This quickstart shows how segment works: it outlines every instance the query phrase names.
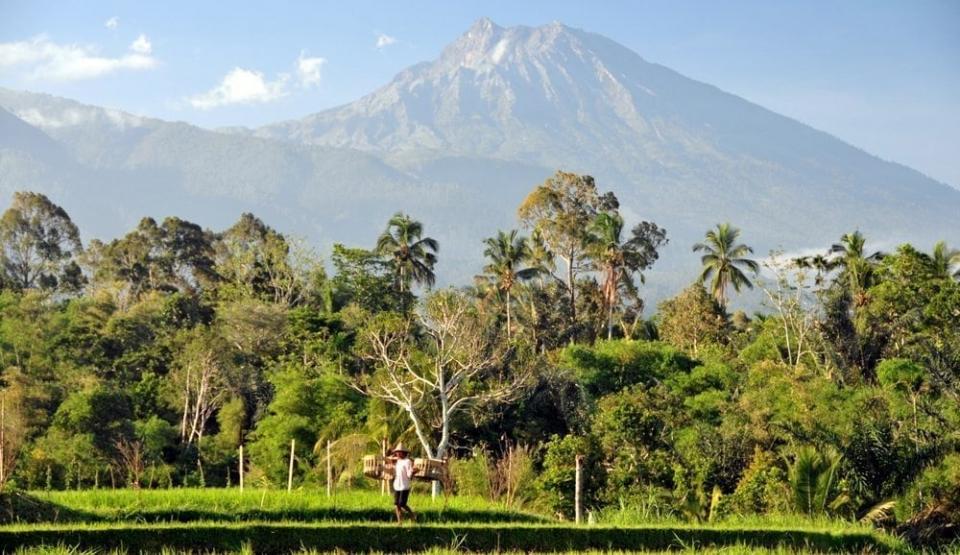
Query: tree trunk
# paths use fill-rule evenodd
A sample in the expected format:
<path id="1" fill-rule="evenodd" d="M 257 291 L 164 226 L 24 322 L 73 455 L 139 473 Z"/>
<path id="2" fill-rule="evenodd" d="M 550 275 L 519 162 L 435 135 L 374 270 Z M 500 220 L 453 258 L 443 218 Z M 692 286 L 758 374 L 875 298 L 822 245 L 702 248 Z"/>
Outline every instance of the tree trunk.
<path id="1" fill-rule="evenodd" d="M 576 311 L 575 298 L 574 275 L 574 265 L 575 261 L 573 252 L 571 252 L 568 259 L 567 278 L 567 284 L 569 292 L 571 319 L 572 324 L 576 324 L 577 319 Z"/>
<path id="2" fill-rule="evenodd" d="M 608 305 L 608 313 L 607 332 L 608 330 L 607 339 L 612 341 L 613 317 L 613 302 L 609 300 Z"/>
<path id="3" fill-rule="evenodd" d="M 511 339 L 511 294 L 509 289 L 507 289 L 506 294 L 506 306 L 507 328 L 507 336 L 509 342 Z"/>

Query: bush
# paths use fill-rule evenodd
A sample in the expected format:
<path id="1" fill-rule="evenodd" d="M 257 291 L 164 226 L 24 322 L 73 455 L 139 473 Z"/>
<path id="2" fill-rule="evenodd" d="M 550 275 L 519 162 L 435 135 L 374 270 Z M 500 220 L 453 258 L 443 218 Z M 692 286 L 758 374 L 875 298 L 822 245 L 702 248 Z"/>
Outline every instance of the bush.
<path id="1" fill-rule="evenodd" d="M 786 473 L 772 453 L 759 448 L 755 448 L 753 459 L 741 478 L 730 500 L 731 504 L 731 510 L 742 515 L 749 514 L 782 513 L 789 510 L 791 494 L 786 479 Z"/>
<path id="2" fill-rule="evenodd" d="M 911 485 L 896 506 L 896 514 L 901 521 L 906 521 L 897 531 L 911 540 L 912 543 L 926 545 L 944 544 L 960 540 L 960 452 L 947 455 L 939 464 L 927 468 Z"/>
<path id="3" fill-rule="evenodd" d="M 482 449 L 475 449 L 472 457 L 464 459 L 455 459 L 450 461 L 450 471 L 453 478 L 456 492 L 462 494 L 489 497 L 492 491 L 491 476 L 492 468 L 487 454 Z"/>
<path id="4" fill-rule="evenodd" d="M 584 456 L 582 464 L 582 500 L 584 509 L 598 505 L 598 497 L 604 486 L 605 474 L 602 465 L 602 455 L 597 440 L 591 436 L 578 436 L 568 435 L 563 437 L 554 436 L 548 444 L 539 481 L 540 486 L 546 495 L 548 505 L 558 515 L 568 518 L 574 516 L 576 456 Z"/>

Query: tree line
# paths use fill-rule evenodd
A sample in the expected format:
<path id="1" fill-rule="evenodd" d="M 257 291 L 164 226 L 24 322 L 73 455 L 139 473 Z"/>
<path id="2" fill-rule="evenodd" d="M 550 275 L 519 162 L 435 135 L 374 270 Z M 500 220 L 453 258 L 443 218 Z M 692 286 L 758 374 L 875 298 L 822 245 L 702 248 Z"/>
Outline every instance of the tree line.
<path id="1" fill-rule="evenodd" d="M 459 489 L 570 515 L 574 459 L 582 454 L 586 468 L 585 501 L 595 510 L 625 510 L 706 520 L 732 514 L 803 513 L 872 520 L 930 537 L 960 513 L 960 254 L 941 241 L 929 253 L 904 243 L 893 252 L 870 252 L 863 234 L 851 232 L 821 254 L 792 259 L 780 252 L 758 259 L 734 225 L 719 223 L 690 249 L 703 268 L 681 292 L 651 310 L 642 299 L 643 276 L 667 241 L 667 231 L 648 220 L 627 229 L 614 193 L 601 191 L 590 176 L 559 172 L 532 190 L 517 209 L 519 229 L 497 231 L 483 242 L 485 261 L 471 285 L 434 289 L 441 247 L 412 216 L 397 213 L 371 248 L 335 245 L 327 264 L 250 213 L 219 233 L 175 217 L 143 220 L 122 238 L 84 243 L 66 211 L 41 194 L 18 192 L 0 220 L 0 432 L 0 483 L 22 488 L 159 487 L 237 483 L 237 447 L 248 449 L 247 483 L 284 484 L 290 439 L 296 439 L 296 480 L 305 485 L 321 482 L 320 447 L 335 439 L 337 480 L 360 483 L 358 458 L 385 437 L 417 444 L 427 457 L 452 457 Z M 731 294 L 758 287 L 765 298 L 764 309 L 751 315 L 727 310 Z"/>

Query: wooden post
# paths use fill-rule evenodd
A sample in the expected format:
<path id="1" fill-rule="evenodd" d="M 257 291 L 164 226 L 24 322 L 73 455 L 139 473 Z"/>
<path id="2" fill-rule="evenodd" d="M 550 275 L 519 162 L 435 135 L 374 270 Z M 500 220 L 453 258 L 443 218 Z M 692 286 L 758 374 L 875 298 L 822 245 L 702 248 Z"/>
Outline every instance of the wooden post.
<path id="1" fill-rule="evenodd" d="M 388 482 L 386 477 L 386 473 L 384 471 L 384 477 L 381 482 L 381 495 L 383 496 L 387 494 L 387 486 Z M 383 438 L 381 446 L 382 446 L 382 455 L 384 459 L 384 465 L 386 468 L 387 444 L 387 438 Z"/>
<path id="2" fill-rule="evenodd" d="M 331 444 L 330 440 L 327 440 L 326 449 L 326 462 L 327 484 L 327 497 L 330 497 L 332 494 L 332 472 L 331 449 Z"/>
<path id="3" fill-rule="evenodd" d="M 288 481 L 287 488 L 288 492 L 292 492 L 292 486 L 293 474 L 294 462 L 295 440 L 292 438 L 291 443 L 290 454 L 288 476 Z"/>
<path id="4" fill-rule="evenodd" d="M 244 489 L 244 451 L 242 443 L 239 447 L 239 482 L 240 492 L 242 493 Z"/>
<path id="5" fill-rule="evenodd" d="M 582 514 L 581 500 L 582 482 L 582 455 L 577 455 L 575 459 L 575 521 L 577 524 L 581 524 Z"/>
<path id="6" fill-rule="evenodd" d="M 5 422 L 5 393 L 0 396 L 0 489 L 5 482 Z"/>

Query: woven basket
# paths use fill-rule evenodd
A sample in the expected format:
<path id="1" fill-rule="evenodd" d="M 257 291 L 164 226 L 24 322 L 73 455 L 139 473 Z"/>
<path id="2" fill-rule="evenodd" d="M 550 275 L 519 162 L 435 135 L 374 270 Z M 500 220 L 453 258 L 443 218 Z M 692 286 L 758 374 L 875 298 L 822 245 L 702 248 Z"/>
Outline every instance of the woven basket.
<path id="1" fill-rule="evenodd" d="M 380 455 L 367 455 L 363 457 L 363 474 L 367 477 L 379 480 L 388 480 L 393 479 L 395 472 L 395 459 L 389 457 L 385 458 Z"/>
<path id="2" fill-rule="evenodd" d="M 414 468 L 419 471 L 414 475 L 414 480 L 425 481 L 429 481 L 444 480 L 447 472 L 447 464 L 446 460 L 425 458 L 414 458 Z"/>
<path id="3" fill-rule="evenodd" d="M 384 472 L 384 458 L 379 455 L 368 455 L 363 457 L 363 474 L 369 478 L 378 479 L 382 479 Z"/>

